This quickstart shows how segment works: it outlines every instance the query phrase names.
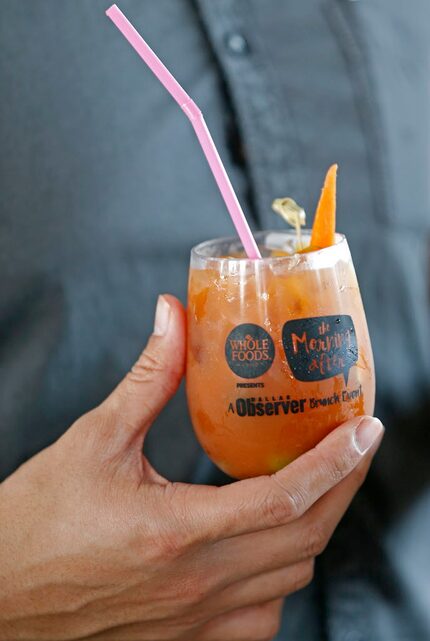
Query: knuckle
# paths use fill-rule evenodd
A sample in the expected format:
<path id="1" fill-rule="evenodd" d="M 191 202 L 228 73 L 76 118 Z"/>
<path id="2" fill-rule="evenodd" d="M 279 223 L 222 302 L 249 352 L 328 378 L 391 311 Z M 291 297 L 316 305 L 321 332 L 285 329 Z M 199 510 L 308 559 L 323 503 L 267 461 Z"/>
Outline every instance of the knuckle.
<path id="1" fill-rule="evenodd" d="M 182 555 L 183 549 L 181 541 L 176 535 L 175 533 L 167 532 L 163 532 L 160 536 L 158 540 L 157 545 L 158 556 L 162 559 L 169 560 L 173 560 L 178 558 Z"/>
<path id="2" fill-rule="evenodd" d="M 169 482 L 162 486 L 156 496 L 152 496 L 154 509 L 159 515 L 157 522 L 156 531 L 159 541 L 159 545 L 165 557 L 175 559 L 195 553 L 203 548 L 206 541 L 205 534 L 195 523 L 193 508 L 194 503 L 192 499 L 193 486 L 188 486 L 181 483 Z"/>
<path id="3" fill-rule="evenodd" d="M 277 525 L 282 525 L 296 519 L 304 512 L 306 504 L 305 497 L 298 487 L 292 486 L 288 487 L 280 481 L 278 477 L 275 475 L 271 477 L 273 486 L 266 496 L 264 505 L 265 515 L 270 522 L 274 522 Z"/>
<path id="4" fill-rule="evenodd" d="M 190 579 L 192 585 L 189 590 L 191 597 L 191 605 L 196 605 L 200 606 L 203 602 L 208 603 L 214 597 L 216 597 L 219 591 L 219 577 L 217 571 L 209 572 L 202 570 L 191 574 Z M 206 612 L 201 612 L 201 616 L 206 616 Z"/>
<path id="5" fill-rule="evenodd" d="M 166 595 L 169 599 L 171 604 L 171 615 L 175 622 L 175 628 L 177 631 L 182 629 L 187 630 L 201 626 L 207 620 L 205 609 L 201 607 L 205 600 L 204 589 L 197 580 L 189 577 L 185 579 L 174 581 L 171 587 L 166 591 Z"/>
<path id="6" fill-rule="evenodd" d="M 169 484 L 165 486 L 157 487 L 155 492 L 147 493 L 145 496 L 146 500 L 145 505 L 147 513 L 156 514 L 158 518 L 148 519 L 145 525 L 145 533 L 146 539 L 151 541 L 153 549 L 159 559 L 169 562 L 183 556 L 187 549 L 186 542 L 182 536 L 182 532 L 184 528 L 183 522 L 185 518 L 181 513 L 181 509 L 176 509 L 170 502 L 171 497 L 180 492 L 176 490 L 175 484 Z M 181 498 L 178 495 L 178 504 Z"/>
<path id="7" fill-rule="evenodd" d="M 164 365 L 162 361 L 156 353 L 152 353 L 146 350 L 141 355 L 138 360 L 133 366 L 129 373 L 129 379 L 138 382 L 146 382 L 152 380 L 160 372 L 164 371 Z"/>
<path id="8" fill-rule="evenodd" d="M 213 610 L 213 599 L 217 591 L 214 587 L 214 580 L 208 580 L 207 575 L 199 575 L 190 576 L 184 581 L 179 582 L 177 602 L 179 607 L 177 615 L 174 619 L 187 629 L 205 626 L 213 617 L 219 614 Z"/>
<path id="9" fill-rule="evenodd" d="M 163 359 L 156 351 L 145 350 L 140 356 L 138 360 L 133 366 L 127 376 L 128 383 L 140 385 L 156 381 L 159 388 L 161 388 L 166 395 L 171 394 L 175 391 L 180 377 L 180 373 L 173 369 Z"/>
<path id="10" fill-rule="evenodd" d="M 324 456 L 322 459 L 323 470 L 333 485 L 337 484 L 349 474 L 354 468 L 356 461 L 352 455 L 345 450 L 341 455 L 330 457 Z"/>
<path id="11" fill-rule="evenodd" d="M 264 520 L 269 522 L 273 522 L 278 525 L 281 525 L 286 522 L 289 508 L 277 493 L 269 493 L 264 502 L 263 508 L 264 514 Z"/>
<path id="12" fill-rule="evenodd" d="M 295 583 L 295 587 L 294 592 L 304 588 L 309 585 L 312 581 L 314 576 L 314 559 L 311 559 L 301 564 L 297 571 Z"/>
<path id="13" fill-rule="evenodd" d="M 322 523 L 317 521 L 312 521 L 304 533 L 302 545 L 302 551 L 305 558 L 311 558 L 320 555 L 324 550 L 327 544 L 329 536 L 326 530 L 326 526 Z"/>
<path id="14" fill-rule="evenodd" d="M 162 388 L 165 393 L 170 394 L 176 389 L 177 377 L 173 371 L 170 376 L 166 376 L 167 364 L 164 360 L 157 352 L 146 349 L 140 356 L 138 360 L 133 366 L 127 375 L 127 379 L 129 383 L 141 385 L 145 383 L 150 383 L 156 380 L 158 386 Z"/>
<path id="15" fill-rule="evenodd" d="M 189 571 L 184 564 L 180 570 L 165 588 L 164 594 L 171 604 L 172 612 L 176 621 L 182 625 L 187 626 L 193 626 L 203 623 L 207 618 L 207 610 L 206 603 L 208 599 L 208 595 L 212 588 L 212 583 L 200 572 Z"/>
<path id="16" fill-rule="evenodd" d="M 280 627 L 280 616 L 273 614 L 267 614 L 262 618 L 261 623 L 258 630 L 256 630 L 256 636 L 252 637 L 252 641 L 272 641 L 274 637 L 278 634 Z"/>
<path id="17" fill-rule="evenodd" d="M 177 542 L 181 552 L 186 553 L 200 546 L 203 536 L 199 528 L 194 525 L 195 519 L 193 512 L 194 507 L 193 494 L 193 486 L 174 482 L 169 482 L 162 488 L 163 496 L 163 501 L 166 512 L 165 522 L 169 523 L 168 532 Z"/>
<path id="18" fill-rule="evenodd" d="M 345 476 L 351 468 L 349 461 L 349 457 L 345 456 L 341 456 L 343 457 L 333 459 L 333 460 L 327 462 L 326 465 L 329 477 L 331 481 L 335 484 L 339 483 Z"/>
<path id="19" fill-rule="evenodd" d="M 210 591 L 209 583 L 205 579 L 205 577 L 201 576 L 200 577 L 190 576 L 189 580 L 183 581 L 180 587 L 181 599 L 185 606 L 194 609 L 202 603 L 206 599 L 208 594 Z M 197 614 L 194 612 L 194 618 L 192 622 L 197 623 L 199 622 L 198 613 L 198 607 L 197 610 Z"/>
<path id="20" fill-rule="evenodd" d="M 152 531 L 148 528 L 142 537 L 142 531 L 136 531 L 130 538 L 128 545 L 128 550 L 130 554 L 139 559 L 142 565 L 147 564 L 151 567 L 162 569 L 167 567 L 178 560 L 182 553 L 181 542 L 175 536 L 163 531 Z"/>
<path id="21" fill-rule="evenodd" d="M 250 635 L 249 637 L 250 641 L 271 641 L 279 632 L 281 620 L 281 609 L 279 606 L 280 601 L 273 601 L 255 607 L 251 613 L 248 630 Z"/>

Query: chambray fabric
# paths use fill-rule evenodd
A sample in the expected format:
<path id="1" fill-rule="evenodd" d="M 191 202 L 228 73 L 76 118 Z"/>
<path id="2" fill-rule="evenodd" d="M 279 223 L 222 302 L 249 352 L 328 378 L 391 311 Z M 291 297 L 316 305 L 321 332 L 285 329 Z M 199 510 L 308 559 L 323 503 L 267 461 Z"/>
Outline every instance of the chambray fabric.
<path id="1" fill-rule="evenodd" d="M 283 226 L 269 209 L 273 197 L 291 195 L 312 213 L 327 165 L 339 162 L 339 230 L 347 234 L 359 278 L 373 342 L 378 383 L 377 412 L 386 423 L 387 435 L 369 478 L 318 563 L 313 584 L 286 600 L 280 641 L 430 641 L 430 556 L 429 387 L 429 230 L 430 3 L 421 0 L 122 0 L 121 7 L 202 108 L 235 188 L 254 229 Z M 102 400 L 125 374 L 150 334 L 157 293 L 169 291 L 185 300 L 189 249 L 199 241 L 234 232 L 193 132 L 185 117 L 104 15 L 108 3 L 101 0 L 0 0 L 0 478 L 6 477 L 24 461 L 60 436 L 76 418 Z M 191 429 L 182 388 L 154 425 L 145 448 L 153 464 L 171 479 L 219 483 L 228 482 L 202 454 Z"/>

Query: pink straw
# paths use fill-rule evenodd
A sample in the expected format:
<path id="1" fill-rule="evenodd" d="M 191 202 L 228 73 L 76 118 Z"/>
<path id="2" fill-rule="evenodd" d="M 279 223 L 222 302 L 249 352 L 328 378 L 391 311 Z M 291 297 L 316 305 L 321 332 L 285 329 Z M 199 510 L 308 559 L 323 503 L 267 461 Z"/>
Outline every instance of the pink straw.
<path id="1" fill-rule="evenodd" d="M 248 258 L 252 259 L 261 258 L 259 250 L 220 157 L 202 114 L 198 107 L 173 76 L 117 6 L 113 5 L 105 12 L 108 16 L 180 106 L 191 122 L 224 200 Z"/>

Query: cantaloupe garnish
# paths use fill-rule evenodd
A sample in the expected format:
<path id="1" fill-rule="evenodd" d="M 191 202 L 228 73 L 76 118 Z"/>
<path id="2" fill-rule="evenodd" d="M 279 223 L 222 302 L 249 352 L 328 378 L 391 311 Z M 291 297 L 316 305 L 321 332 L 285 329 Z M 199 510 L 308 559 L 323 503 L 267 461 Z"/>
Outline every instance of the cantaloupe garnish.
<path id="1" fill-rule="evenodd" d="M 314 248 L 323 248 L 331 246 L 335 244 L 336 215 L 336 183 L 338 164 L 333 164 L 329 169 L 327 173 L 321 195 L 318 204 L 314 220 L 312 231 L 310 246 Z"/>

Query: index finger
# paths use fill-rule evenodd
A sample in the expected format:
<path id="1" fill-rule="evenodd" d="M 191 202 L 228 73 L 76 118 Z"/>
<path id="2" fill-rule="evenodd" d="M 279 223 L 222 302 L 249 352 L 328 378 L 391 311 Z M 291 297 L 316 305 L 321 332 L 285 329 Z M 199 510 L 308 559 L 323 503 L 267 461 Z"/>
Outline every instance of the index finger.
<path id="1" fill-rule="evenodd" d="M 213 493 L 205 496 L 204 522 L 201 527 L 210 540 L 218 540 L 283 525 L 298 518 L 310 508 L 318 499 L 347 476 L 355 468 L 384 429 L 379 419 L 364 416 L 355 418 L 343 424 L 332 432 L 318 445 L 272 476 L 265 476 L 239 481 L 230 485 L 214 489 Z"/>

